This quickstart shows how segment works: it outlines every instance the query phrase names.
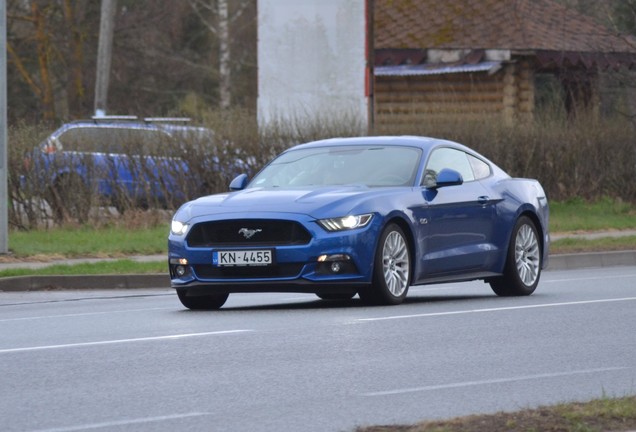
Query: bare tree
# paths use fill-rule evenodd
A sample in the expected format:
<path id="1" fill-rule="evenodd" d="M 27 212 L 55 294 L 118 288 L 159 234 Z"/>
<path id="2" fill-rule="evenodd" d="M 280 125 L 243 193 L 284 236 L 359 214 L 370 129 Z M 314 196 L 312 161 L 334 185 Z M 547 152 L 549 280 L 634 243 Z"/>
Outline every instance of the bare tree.
<path id="1" fill-rule="evenodd" d="M 82 33 L 77 21 L 76 11 L 72 0 L 63 0 L 63 8 L 64 20 L 69 33 L 71 58 L 72 58 L 70 70 L 71 77 L 68 81 L 67 87 L 68 97 L 69 111 L 75 113 L 82 113 L 84 102 L 86 96 L 83 75 L 84 52 L 82 42 Z"/>
<path id="2" fill-rule="evenodd" d="M 136 0 L 117 2 L 117 12 L 113 35 L 113 54 L 108 85 L 108 112 L 151 116 L 187 113 L 195 116 L 209 108 L 235 106 L 250 109 L 255 108 L 256 80 L 256 0 Z M 7 68 L 9 120 L 66 120 L 85 117 L 93 112 L 99 54 L 98 54 L 101 0 L 7 0 Z"/>
<path id="3" fill-rule="evenodd" d="M 10 16 L 10 18 L 32 24 L 34 28 L 34 37 L 38 66 L 37 75 L 29 70 L 22 59 L 14 48 L 10 40 L 7 43 L 7 50 L 11 60 L 24 80 L 30 87 L 34 94 L 40 101 L 42 105 L 45 120 L 51 120 L 55 119 L 55 107 L 53 93 L 53 88 L 50 71 L 50 64 L 51 42 L 47 24 L 47 16 L 41 9 L 37 2 L 34 1 L 29 4 L 29 13 L 15 16 Z"/>
<path id="4" fill-rule="evenodd" d="M 10 89 L 10 95 L 16 102 L 9 102 L 12 107 L 20 106 L 21 110 L 31 116 L 51 121 L 83 114 L 86 97 L 84 51 L 84 44 L 92 42 L 91 36 L 82 25 L 89 3 L 70 0 L 10 0 L 7 17 L 8 21 L 7 31 L 8 35 L 7 51 L 9 56 L 9 77 L 14 84 L 19 81 L 26 85 Z"/>
<path id="5" fill-rule="evenodd" d="M 224 109 L 229 108 L 231 104 L 231 96 L 232 78 L 231 74 L 230 29 L 230 25 L 241 16 L 250 3 L 250 0 L 243 0 L 236 2 L 236 6 L 230 15 L 230 13 L 227 0 L 216 0 L 216 6 L 214 0 L 190 0 L 191 7 L 207 28 L 214 36 L 218 38 L 219 46 L 218 54 L 219 58 L 219 93 L 220 107 Z"/>
<path id="6" fill-rule="evenodd" d="M 606 20 L 614 31 L 621 34 L 626 43 L 636 50 L 636 0 L 624 0 L 618 1 L 606 0 L 602 2 L 598 2 L 602 5 Z M 627 113 L 622 113 L 629 117 L 636 133 L 636 74 L 632 71 L 623 69 L 615 75 L 624 91 L 626 97 Z"/>

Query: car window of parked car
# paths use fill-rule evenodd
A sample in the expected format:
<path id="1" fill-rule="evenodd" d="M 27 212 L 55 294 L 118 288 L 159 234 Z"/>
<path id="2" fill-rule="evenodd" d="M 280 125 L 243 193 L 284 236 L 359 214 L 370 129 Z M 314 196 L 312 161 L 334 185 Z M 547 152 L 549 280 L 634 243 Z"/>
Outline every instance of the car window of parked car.
<path id="1" fill-rule="evenodd" d="M 158 155 L 165 154 L 166 142 L 171 140 L 167 133 L 159 130 L 101 127 L 78 127 L 69 129 L 56 138 L 64 151 L 115 153 L 121 153 L 137 155 Z"/>
<path id="2" fill-rule="evenodd" d="M 435 177 L 443 169 L 453 169 L 461 174 L 464 182 L 473 181 L 475 177 L 468 154 L 460 150 L 446 147 L 435 149 L 429 158 L 426 168 L 426 173 Z"/>

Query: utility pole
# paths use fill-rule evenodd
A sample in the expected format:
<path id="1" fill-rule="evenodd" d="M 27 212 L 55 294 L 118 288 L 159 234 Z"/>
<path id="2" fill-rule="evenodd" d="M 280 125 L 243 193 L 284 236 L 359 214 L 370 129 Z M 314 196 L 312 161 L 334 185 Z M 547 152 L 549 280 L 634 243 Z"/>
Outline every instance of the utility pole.
<path id="1" fill-rule="evenodd" d="M 96 116 L 104 116 L 106 113 L 109 79 L 111 64 L 112 52 L 113 32 L 116 8 L 116 0 L 102 0 L 101 5 L 100 30 L 99 34 L 97 63 L 95 93 L 95 102 L 94 107 Z"/>
<path id="2" fill-rule="evenodd" d="M 6 0 L 0 0 L 0 254 L 8 254 L 8 174 L 7 151 L 7 64 L 6 55 L 7 33 L 6 10 Z"/>

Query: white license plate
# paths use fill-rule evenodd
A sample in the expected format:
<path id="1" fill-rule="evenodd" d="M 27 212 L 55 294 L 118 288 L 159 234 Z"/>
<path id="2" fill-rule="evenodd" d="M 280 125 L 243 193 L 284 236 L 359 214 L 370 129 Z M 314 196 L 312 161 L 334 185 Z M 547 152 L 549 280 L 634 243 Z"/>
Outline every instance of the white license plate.
<path id="1" fill-rule="evenodd" d="M 213 265 L 218 266 L 267 266 L 273 264 L 273 254 L 272 250 L 241 250 L 239 251 L 214 251 L 212 258 Z"/>

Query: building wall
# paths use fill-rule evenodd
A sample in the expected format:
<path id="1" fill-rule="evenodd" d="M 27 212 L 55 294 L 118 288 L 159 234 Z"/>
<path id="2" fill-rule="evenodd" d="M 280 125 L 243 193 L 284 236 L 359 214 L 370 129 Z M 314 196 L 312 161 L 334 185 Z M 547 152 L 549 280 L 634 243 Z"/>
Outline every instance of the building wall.
<path id="1" fill-rule="evenodd" d="M 365 49 L 366 15 L 365 0 L 258 0 L 258 119 L 260 127 L 279 122 L 300 124 L 330 121 L 358 122 L 362 130 L 366 130 L 368 108 L 365 85 L 366 54 Z"/>
<path id="2" fill-rule="evenodd" d="M 534 99 L 535 95 L 534 72 L 531 62 L 526 59 L 519 59 L 517 62 L 505 65 L 503 81 L 504 85 L 503 92 L 503 119 L 508 125 L 518 122 L 526 122 L 533 119 L 535 102 Z"/>
<path id="3" fill-rule="evenodd" d="M 427 122 L 466 121 L 503 121 L 507 123 L 526 121 L 532 118 L 534 109 L 534 92 L 533 73 L 529 62 L 508 63 L 499 71 L 491 75 L 485 72 L 399 77 L 375 77 L 375 126 L 393 131 L 406 127 L 412 128 Z"/>

